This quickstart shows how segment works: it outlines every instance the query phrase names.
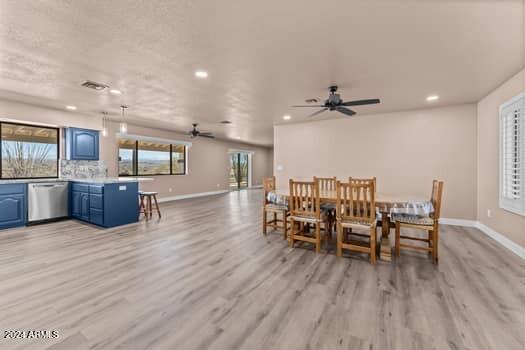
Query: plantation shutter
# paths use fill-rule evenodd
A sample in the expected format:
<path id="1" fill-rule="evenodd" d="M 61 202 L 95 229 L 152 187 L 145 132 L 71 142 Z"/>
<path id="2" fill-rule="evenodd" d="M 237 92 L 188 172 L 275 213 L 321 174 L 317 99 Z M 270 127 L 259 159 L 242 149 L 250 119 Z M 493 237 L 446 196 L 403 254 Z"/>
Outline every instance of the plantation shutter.
<path id="1" fill-rule="evenodd" d="M 501 142 L 500 151 L 500 207 L 507 210 L 523 215 L 525 215 L 525 93 L 518 96 L 501 106 L 500 111 L 500 136 Z"/>

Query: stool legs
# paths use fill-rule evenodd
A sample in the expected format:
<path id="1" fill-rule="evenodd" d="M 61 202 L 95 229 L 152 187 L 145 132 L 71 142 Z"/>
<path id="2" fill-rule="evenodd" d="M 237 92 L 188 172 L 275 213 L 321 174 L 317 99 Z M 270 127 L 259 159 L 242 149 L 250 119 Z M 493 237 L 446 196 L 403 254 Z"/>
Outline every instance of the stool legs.
<path id="1" fill-rule="evenodd" d="M 144 201 L 144 197 L 143 195 L 139 195 L 140 199 L 139 213 L 143 213 L 145 217 L 146 220 L 148 220 L 148 215 L 146 207 Z"/>
<path id="2" fill-rule="evenodd" d="M 158 203 L 156 195 L 153 195 L 153 198 L 155 203 L 156 209 L 160 220 L 161 217 L 161 214 Z"/>
<path id="3" fill-rule="evenodd" d="M 160 209 L 156 195 L 157 194 L 149 193 L 139 194 L 140 200 L 139 212 L 144 214 L 146 221 L 153 217 L 153 202 L 160 220 L 161 214 Z"/>

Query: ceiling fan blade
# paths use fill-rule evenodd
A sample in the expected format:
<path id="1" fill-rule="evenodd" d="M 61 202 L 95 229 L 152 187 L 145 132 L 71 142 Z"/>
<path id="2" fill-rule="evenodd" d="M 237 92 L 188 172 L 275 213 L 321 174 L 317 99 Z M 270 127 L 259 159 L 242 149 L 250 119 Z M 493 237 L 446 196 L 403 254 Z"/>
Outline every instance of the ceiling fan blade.
<path id="1" fill-rule="evenodd" d="M 290 107 L 313 107 L 320 108 L 325 106 L 323 105 L 293 105 Z"/>
<path id="2" fill-rule="evenodd" d="M 197 136 L 203 137 L 210 138 L 215 138 L 215 136 L 210 133 L 201 133 Z"/>
<path id="3" fill-rule="evenodd" d="M 359 100 L 344 102 L 340 105 L 345 106 L 355 106 L 362 105 L 375 104 L 380 103 L 380 100 L 378 99 L 366 99 L 364 100 Z"/>
<path id="4" fill-rule="evenodd" d="M 322 113 L 328 110 L 328 108 L 324 108 L 320 110 L 313 113 L 309 115 L 308 116 L 308 117 L 312 117 Z"/>
<path id="5" fill-rule="evenodd" d="M 335 109 L 339 112 L 349 116 L 352 116 L 356 114 L 354 111 L 344 107 L 338 107 Z"/>

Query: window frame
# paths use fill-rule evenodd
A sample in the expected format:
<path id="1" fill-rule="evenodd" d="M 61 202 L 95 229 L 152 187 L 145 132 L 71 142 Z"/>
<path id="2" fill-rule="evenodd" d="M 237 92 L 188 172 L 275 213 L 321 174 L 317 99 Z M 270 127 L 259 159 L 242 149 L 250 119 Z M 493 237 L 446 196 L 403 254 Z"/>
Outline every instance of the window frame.
<path id="1" fill-rule="evenodd" d="M 56 130 L 57 140 L 57 157 L 56 161 L 57 167 L 56 176 L 29 177 L 3 177 L 2 172 L 3 168 L 2 153 L 2 143 L 0 137 L 0 180 L 20 180 L 43 179 L 58 179 L 60 172 L 60 160 L 61 156 L 60 139 L 61 127 L 56 127 L 41 125 L 22 123 L 19 122 L 3 121 L 0 120 L 0 134 L 1 136 L 2 125 L 7 124 L 23 126 L 30 127 L 36 127 Z"/>
<path id="2" fill-rule="evenodd" d="M 519 151 L 518 155 L 521 166 L 518 173 L 520 184 L 520 198 L 514 200 L 505 196 L 505 186 L 506 178 L 504 177 L 505 173 L 505 155 L 506 148 L 504 144 L 506 131 L 505 126 L 505 118 L 508 113 L 512 113 L 517 110 L 524 114 L 518 116 L 518 123 L 517 127 L 522 131 L 519 135 L 523 139 L 518 139 L 516 143 L 520 144 L 525 138 L 525 91 L 501 105 L 499 111 L 499 168 L 499 206 L 500 208 L 518 215 L 525 216 L 525 143 Z"/>
<path id="3" fill-rule="evenodd" d="M 134 139 L 135 147 L 133 151 L 136 156 L 134 157 L 133 164 L 132 168 L 133 174 L 129 175 L 130 174 L 120 174 L 120 169 L 118 177 L 129 177 L 152 176 L 182 176 L 187 175 L 188 171 L 187 170 L 187 166 L 188 146 L 185 144 L 181 144 L 175 143 L 177 145 L 184 146 L 184 168 L 183 166 L 184 172 L 182 173 L 173 173 L 173 147 L 174 143 L 173 143 L 169 143 L 170 147 L 169 156 L 169 164 L 170 174 L 139 174 L 139 161 L 138 163 L 139 155 L 138 157 L 139 151 L 139 139 Z M 117 147 L 117 153 L 120 149 L 120 147 Z M 117 161 L 120 162 L 120 160 Z"/>

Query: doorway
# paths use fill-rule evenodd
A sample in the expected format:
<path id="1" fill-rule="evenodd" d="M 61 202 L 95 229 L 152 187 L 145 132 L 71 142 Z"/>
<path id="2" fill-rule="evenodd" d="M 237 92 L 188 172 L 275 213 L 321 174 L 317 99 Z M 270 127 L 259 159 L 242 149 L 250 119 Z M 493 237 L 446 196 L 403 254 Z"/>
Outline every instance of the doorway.
<path id="1" fill-rule="evenodd" d="M 247 188 L 250 186 L 250 160 L 251 158 L 249 152 L 229 152 L 230 160 L 229 185 L 231 190 L 237 190 Z"/>

